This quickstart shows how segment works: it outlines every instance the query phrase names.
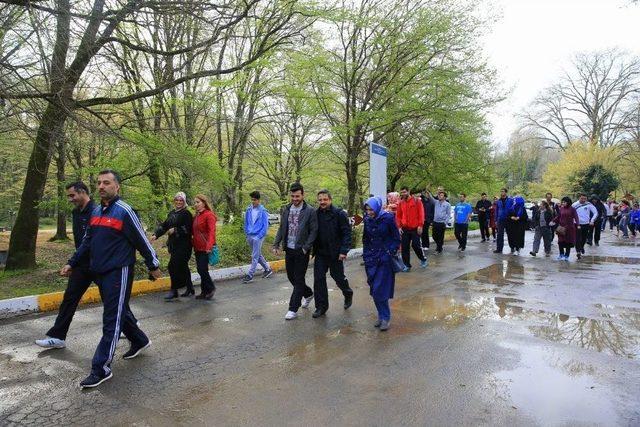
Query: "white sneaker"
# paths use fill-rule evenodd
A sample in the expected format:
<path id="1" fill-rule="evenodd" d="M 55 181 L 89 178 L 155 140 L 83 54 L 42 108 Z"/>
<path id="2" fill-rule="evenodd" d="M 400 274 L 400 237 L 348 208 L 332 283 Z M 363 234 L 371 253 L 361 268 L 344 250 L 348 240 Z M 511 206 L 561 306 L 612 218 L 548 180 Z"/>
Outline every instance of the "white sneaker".
<path id="1" fill-rule="evenodd" d="M 297 318 L 298 317 L 297 313 L 292 311 L 288 311 L 285 316 L 285 320 L 292 320 Z"/>
<path id="2" fill-rule="evenodd" d="M 66 344 L 64 340 L 59 340 L 61 339 L 46 337 L 48 338 L 36 340 L 35 343 L 37 345 L 44 348 L 49 348 L 49 349 L 53 348 L 58 349 L 65 348 Z"/>
<path id="3" fill-rule="evenodd" d="M 313 299 L 313 295 L 307 298 L 303 297 L 301 307 L 304 308 L 308 308 L 310 304 L 310 303 Z"/>

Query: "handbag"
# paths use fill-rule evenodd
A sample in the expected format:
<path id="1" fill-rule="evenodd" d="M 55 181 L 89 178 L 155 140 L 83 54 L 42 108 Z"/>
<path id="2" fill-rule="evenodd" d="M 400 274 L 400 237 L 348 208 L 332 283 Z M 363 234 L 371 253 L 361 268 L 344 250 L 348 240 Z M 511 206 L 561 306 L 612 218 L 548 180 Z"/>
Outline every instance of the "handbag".
<path id="1" fill-rule="evenodd" d="M 395 255 L 390 254 L 391 260 L 391 265 L 393 273 L 398 273 L 402 271 L 405 267 L 405 266 L 402 260 L 397 254 Z"/>
<path id="2" fill-rule="evenodd" d="M 209 265 L 214 266 L 219 263 L 220 259 L 219 249 L 218 248 L 217 244 L 213 246 L 212 250 L 208 255 L 208 261 Z"/>
<path id="3" fill-rule="evenodd" d="M 556 234 L 564 236 L 566 233 L 566 227 L 559 225 L 556 229 Z"/>

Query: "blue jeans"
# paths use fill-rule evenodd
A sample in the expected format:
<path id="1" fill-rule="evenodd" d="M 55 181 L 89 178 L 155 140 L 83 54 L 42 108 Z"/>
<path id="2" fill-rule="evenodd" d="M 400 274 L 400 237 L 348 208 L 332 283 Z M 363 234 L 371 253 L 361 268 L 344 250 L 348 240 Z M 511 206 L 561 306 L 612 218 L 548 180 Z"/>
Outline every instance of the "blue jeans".
<path id="1" fill-rule="evenodd" d="M 374 300 L 375 305 L 378 312 L 378 319 L 380 320 L 384 320 L 389 321 L 390 319 L 391 314 L 390 310 L 389 301 L 388 299 L 386 300 Z"/>
<path id="2" fill-rule="evenodd" d="M 503 249 L 504 245 L 504 236 L 506 228 L 506 221 L 499 221 L 497 224 L 497 237 L 496 250 L 500 251 L 500 253 Z"/>
<path id="3" fill-rule="evenodd" d="M 263 255 L 261 251 L 264 238 L 260 239 L 255 236 L 247 236 L 247 243 L 249 244 L 252 253 L 251 264 L 248 272 L 248 276 L 253 277 L 258 264 L 261 265 L 265 272 L 270 270 L 269 265 Z"/>

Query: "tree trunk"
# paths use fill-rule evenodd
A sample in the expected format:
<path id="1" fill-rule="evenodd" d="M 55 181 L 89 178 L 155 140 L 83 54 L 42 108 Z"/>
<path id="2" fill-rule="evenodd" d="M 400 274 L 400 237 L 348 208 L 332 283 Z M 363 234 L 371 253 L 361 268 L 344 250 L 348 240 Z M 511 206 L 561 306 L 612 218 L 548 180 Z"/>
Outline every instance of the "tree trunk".
<path id="1" fill-rule="evenodd" d="M 358 196 L 359 192 L 358 179 L 357 181 L 358 171 L 358 160 L 356 156 L 353 155 L 356 153 L 347 153 L 347 162 L 345 171 L 347 179 L 347 189 L 348 193 L 347 208 L 349 215 L 354 215 L 358 210 L 356 204 L 356 200 Z"/>
<path id="2" fill-rule="evenodd" d="M 66 230 L 66 225 L 67 213 L 65 207 L 65 200 L 66 196 L 65 189 L 65 182 L 66 178 L 65 173 L 65 168 L 66 150 L 64 137 L 59 139 L 57 146 L 57 151 L 56 162 L 57 170 L 56 174 L 57 182 L 57 202 L 56 206 L 57 214 L 57 224 L 56 233 L 52 239 L 52 241 L 59 240 L 68 240 L 68 236 Z"/>
<path id="3" fill-rule="evenodd" d="M 5 271 L 34 268 L 36 264 L 35 253 L 39 222 L 39 202 L 42 200 L 52 153 L 52 149 L 62 137 L 63 127 L 69 113 L 67 108 L 59 104 L 49 103 L 42 117 L 30 158 L 19 208 L 15 223 L 10 238 L 8 256 Z"/>

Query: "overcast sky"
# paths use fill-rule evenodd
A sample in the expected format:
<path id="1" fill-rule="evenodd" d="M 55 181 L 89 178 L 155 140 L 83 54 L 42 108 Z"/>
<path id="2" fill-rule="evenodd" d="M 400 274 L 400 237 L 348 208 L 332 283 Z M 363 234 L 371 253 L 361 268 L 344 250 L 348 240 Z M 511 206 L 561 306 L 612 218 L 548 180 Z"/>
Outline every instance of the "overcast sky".
<path id="1" fill-rule="evenodd" d="M 630 0 L 490 0 L 502 10 L 502 16 L 493 26 L 485 41 L 485 49 L 491 63 L 497 70 L 505 88 L 512 88 L 509 97 L 496 108 L 490 119 L 493 126 L 493 142 L 505 147 L 511 133 L 517 128 L 518 122 L 514 115 L 527 106 L 540 90 L 556 80 L 564 68 L 569 66 L 574 53 L 618 47 L 640 56 L 640 5 L 630 5 Z"/>

